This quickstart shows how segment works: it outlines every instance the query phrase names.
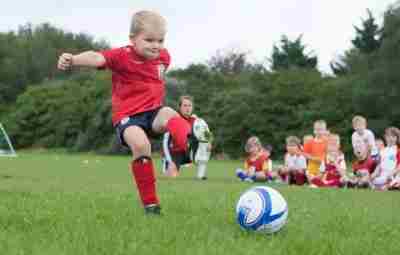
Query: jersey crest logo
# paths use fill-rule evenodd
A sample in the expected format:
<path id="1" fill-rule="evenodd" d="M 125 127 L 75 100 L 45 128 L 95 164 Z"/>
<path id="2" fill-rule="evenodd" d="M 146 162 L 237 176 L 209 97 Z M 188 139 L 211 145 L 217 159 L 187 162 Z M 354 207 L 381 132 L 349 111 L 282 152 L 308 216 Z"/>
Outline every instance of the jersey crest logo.
<path id="1" fill-rule="evenodd" d="M 158 67 L 158 76 L 160 80 L 164 80 L 165 76 L 165 74 L 166 68 L 164 64 L 159 64 Z"/>
<path id="2" fill-rule="evenodd" d="M 130 119 L 129 117 L 127 117 L 123 118 L 120 122 L 120 125 L 124 125 L 128 123 Z"/>

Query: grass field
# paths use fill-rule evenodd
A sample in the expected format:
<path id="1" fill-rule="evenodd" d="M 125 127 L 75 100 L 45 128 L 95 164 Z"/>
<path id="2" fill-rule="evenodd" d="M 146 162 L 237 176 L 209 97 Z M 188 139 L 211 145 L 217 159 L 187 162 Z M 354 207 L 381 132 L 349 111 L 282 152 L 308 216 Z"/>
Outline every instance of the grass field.
<path id="1" fill-rule="evenodd" d="M 235 205 L 240 194 L 252 185 L 239 182 L 234 178 L 234 169 L 242 164 L 237 161 L 214 161 L 209 164 L 209 181 L 198 181 L 194 179 L 194 170 L 190 168 L 184 169 L 182 176 L 175 180 L 160 177 L 158 183 L 164 214 L 160 217 L 145 216 L 138 202 L 128 168 L 129 157 L 111 157 L 86 154 L 70 155 L 53 153 L 25 152 L 14 158 L 0 158 L 0 255 L 23 254 L 97 254 L 115 255 L 120 254 L 241 254 L 394 254 L 400 254 L 400 192 L 378 192 L 362 190 L 311 189 L 306 187 L 290 187 L 283 185 L 274 185 L 287 199 L 289 207 L 289 222 L 281 232 L 269 236 L 242 231 L 235 221 Z"/>

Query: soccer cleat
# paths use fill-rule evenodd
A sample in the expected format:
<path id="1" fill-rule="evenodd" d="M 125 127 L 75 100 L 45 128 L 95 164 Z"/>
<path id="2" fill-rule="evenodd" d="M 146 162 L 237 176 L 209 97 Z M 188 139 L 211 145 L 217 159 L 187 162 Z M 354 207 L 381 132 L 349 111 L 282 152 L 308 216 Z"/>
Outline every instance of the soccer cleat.
<path id="1" fill-rule="evenodd" d="M 250 177 L 248 177 L 244 179 L 245 182 L 249 182 L 252 183 L 255 181 Z"/>
<path id="2" fill-rule="evenodd" d="M 244 170 L 238 169 L 236 171 L 236 176 L 242 180 L 240 181 L 244 181 L 248 176 L 242 171 Z"/>
<path id="3" fill-rule="evenodd" d="M 149 205 L 144 207 L 145 213 L 147 215 L 161 215 L 161 207 L 158 205 Z"/>
<path id="4" fill-rule="evenodd" d="M 202 180 L 206 180 L 209 179 L 205 176 L 204 176 L 198 179 Z"/>

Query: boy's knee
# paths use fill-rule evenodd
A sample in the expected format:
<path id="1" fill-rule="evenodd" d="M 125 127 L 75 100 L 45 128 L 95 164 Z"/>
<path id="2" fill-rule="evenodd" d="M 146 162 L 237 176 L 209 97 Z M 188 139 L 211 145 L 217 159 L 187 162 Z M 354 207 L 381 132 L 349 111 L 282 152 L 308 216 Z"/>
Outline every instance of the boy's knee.
<path id="1" fill-rule="evenodd" d="M 147 156 L 150 157 L 151 155 L 151 144 L 147 141 L 139 141 L 135 142 L 132 142 L 128 144 L 131 150 L 132 154 L 132 155 L 134 158 L 138 158 L 143 156 Z"/>

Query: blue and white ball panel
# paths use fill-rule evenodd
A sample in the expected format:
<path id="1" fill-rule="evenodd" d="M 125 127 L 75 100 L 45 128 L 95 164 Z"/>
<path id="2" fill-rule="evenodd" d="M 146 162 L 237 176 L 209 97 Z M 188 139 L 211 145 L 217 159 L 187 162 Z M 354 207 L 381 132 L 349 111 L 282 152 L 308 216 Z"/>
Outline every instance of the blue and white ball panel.
<path id="1" fill-rule="evenodd" d="M 268 233 L 272 233 L 277 231 L 279 230 L 286 224 L 288 215 L 288 208 L 286 200 L 283 197 L 279 192 L 274 189 L 267 187 L 263 186 L 259 186 L 254 189 L 262 189 L 268 192 L 271 202 L 270 220 L 268 224 L 263 225 L 257 230 L 261 230 Z"/>
<path id="2" fill-rule="evenodd" d="M 251 230 L 260 231 L 268 233 L 272 233 L 277 231 L 285 225 L 287 219 L 288 213 L 287 203 L 286 202 L 279 192 L 271 188 L 263 186 L 257 186 L 249 190 L 242 194 L 237 204 L 236 210 L 238 223 L 246 230 Z"/>
<path id="3" fill-rule="evenodd" d="M 257 224 L 260 220 L 264 213 L 265 209 L 265 201 L 264 197 L 259 194 L 256 190 L 249 190 L 242 195 L 238 201 L 236 211 L 238 215 L 238 219 L 240 224 L 245 228 L 252 228 L 253 225 Z"/>

